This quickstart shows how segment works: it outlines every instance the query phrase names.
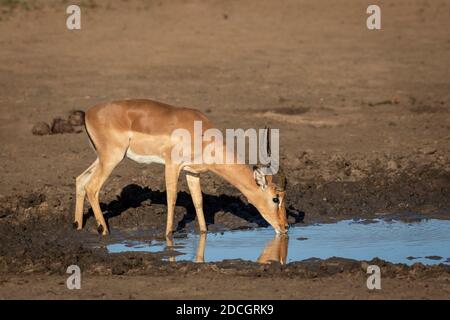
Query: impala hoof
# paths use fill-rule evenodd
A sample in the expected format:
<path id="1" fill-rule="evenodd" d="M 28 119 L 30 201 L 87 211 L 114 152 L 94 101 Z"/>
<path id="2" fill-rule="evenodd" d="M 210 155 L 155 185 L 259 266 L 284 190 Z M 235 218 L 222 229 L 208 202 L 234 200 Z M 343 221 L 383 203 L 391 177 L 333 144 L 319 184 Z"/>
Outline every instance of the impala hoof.
<path id="1" fill-rule="evenodd" d="M 78 229 L 79 225 L 77 221 L 73 222 L 72 226 L 73 226 L 74 229 Z"/>
<path id="2" fill-rule="evenodd" d="M 104 229 L 103 225 L 99 225 L 97 230 L 100 235 L 103 235 Z"/>

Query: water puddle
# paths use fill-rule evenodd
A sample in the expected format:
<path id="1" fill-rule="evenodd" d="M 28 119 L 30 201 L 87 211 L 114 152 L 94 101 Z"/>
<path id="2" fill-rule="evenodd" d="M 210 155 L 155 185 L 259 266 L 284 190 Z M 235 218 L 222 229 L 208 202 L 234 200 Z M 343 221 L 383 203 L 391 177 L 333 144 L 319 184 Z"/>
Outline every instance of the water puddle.
<path id="1" fill-rule="evenodd" d="M 295 227 L 289 230 L 289 237 L 274 235 L 274 231 L 270 228 L 266 228 L 218 233 L 210 233 L 206 235 L 190 234 L 183 238 L 177 238 L 167 242 L 159 241 L 146 242 L 136 241 L 126 241 L 107 245 L 107 249 L 110 253 L 131 252 L 161 252 L 169 250 L 175 251 L 180 254 L 167 259 L 171 261 L 181 261 L 186 260 L 198 262 L 213 262 L 228 259 L 241 259 L 261 262 L 276 261 L 283 263 L 306 260 L 314 257 L 324 259 L 332 257 L 349 258 L 359 260 L 370 260 L 376 257 L 395 263 L 404 263 L 410 265 L 417 262 L 429 265 L 442 263 L 450 264 L 450 221 L 444 220 L 430 219 L 412 223 L 406 223 L 398 221 L 370 220 L 363 220 L 359 221 L 347 220 L 329 224 L 320 224 Z"/>

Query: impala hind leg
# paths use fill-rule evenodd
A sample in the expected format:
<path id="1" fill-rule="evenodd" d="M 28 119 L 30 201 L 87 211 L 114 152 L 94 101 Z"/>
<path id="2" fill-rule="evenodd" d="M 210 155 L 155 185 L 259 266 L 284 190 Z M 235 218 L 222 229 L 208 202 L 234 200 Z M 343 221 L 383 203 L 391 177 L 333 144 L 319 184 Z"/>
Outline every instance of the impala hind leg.
<path id="1" fill-rule="evenodd" d="M 84 202 L 86 194 L 85 187 L 89 181 L 95 169 L 99 162 L 97 158 L 85 171 L 76 178 L 76 200 L 75 217 L 73 225 L 74 229 L 81 230 L 83 227 L 83 216 Z"/>
<path id="2" fill-rule="evenodd" d="M 167 216 L 166 233 L 166 237 L 170 237 L 173 231 L 174 213 L 177 196 L 177 186 L 180 169 L 178 165 L 167 165 L 166 163 L 165 172 L 166 187 L 167 207 Z"/>
<path id="3" fill-rule="evenodd" d="M 202 193 L 201 189 L 200 178 L 198 174 L 186 173 L 186 178 L 191 195 L 194 205 L 196 212 L 200 230 L 201 233 L 206 233 L 207 229 L 203 209 L 203 204 Z"/>
<path id="4" fill-rule="evenodd" d="M 107 235 L 109 231 L 99 204 L 99 193 L 102 186 L 113 170 L 119 163 L 123 159 L 123 155 L 117 154 L 120 156 L 109 156 L 106 161 L 103 157 L 99 157 L 99 162 L 94 171 L 89 181 L 85 187 L 88 199 L 90 203 L 96 219 L 98 226 L 98 232 L 103 235 Z"/>

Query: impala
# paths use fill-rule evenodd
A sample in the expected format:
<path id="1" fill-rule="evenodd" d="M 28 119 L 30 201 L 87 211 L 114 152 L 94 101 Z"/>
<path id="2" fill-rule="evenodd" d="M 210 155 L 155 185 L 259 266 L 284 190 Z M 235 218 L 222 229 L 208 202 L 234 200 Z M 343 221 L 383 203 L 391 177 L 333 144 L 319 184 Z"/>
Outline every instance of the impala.
<path id="1" fill-rule="evenodd" d="M 195 207 L 200 230 L 204 234 L 207 230 L 203 209 L 202 193 L 200 183 L 200 173 L 210 171 L 222 177 L 241 191 L 251 204 L 255 206 L 266 221 L 279 233 L 286 233 L 288 226 L 285 207 L 285 190 L 286 180 L 281 171 L 272 175 L 258 165 L 252 168 L 246 164 L 233 163 L 229 164 L 209 164 L 185 161 L 183 162 L 173 161 L 171 155 L 175 142 L 170 138 L 173 131 L 180 128 L 193 132 L 195 121 L 202 121 L 202 131 L 214 127 L 204 114 L 195 109 L 175 107 L 162 103 L 149 100 L 126 100 L 100 104 L 92 107 L 85 114 L 85 128 L 91 143 L 97 154 L 97 159 L 80 175 L 76 179 L 76 202 L 74 228 L 82 230 L 84 201 L 86 194 L 94 213 L 98 226 L 98 232 L 106 236 L 109 232 L 99 204 L 99 192 L 102 186 L 115 167 L 126 157 L 140 163 L 157 163 L 165 165 L 165 175 L 167 206 L 166 236 L 170 236 L 173 231 L 174 210 L 177 196 L 177 184 L 180 171 L 185 170 L 188 187 Z M 203 141 L 204 147 L 210 142 Z"/>

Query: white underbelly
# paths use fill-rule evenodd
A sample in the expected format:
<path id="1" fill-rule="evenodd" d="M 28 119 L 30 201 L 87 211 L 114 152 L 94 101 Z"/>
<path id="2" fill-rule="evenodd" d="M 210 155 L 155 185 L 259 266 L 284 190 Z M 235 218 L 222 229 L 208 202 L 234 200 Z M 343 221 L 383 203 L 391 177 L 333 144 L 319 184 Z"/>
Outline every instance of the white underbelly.
<path id="1" fill-rule="evenodd" d="M 165 164 L 165 160 L 162 158 L 158 156 L 148 155 L 140 155 L 135 153 L 130 149 L 128 149 L 126 155 L 129 159 L 133 160 L 139 163 L 150 164 L 152 163 Z"/>

